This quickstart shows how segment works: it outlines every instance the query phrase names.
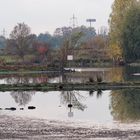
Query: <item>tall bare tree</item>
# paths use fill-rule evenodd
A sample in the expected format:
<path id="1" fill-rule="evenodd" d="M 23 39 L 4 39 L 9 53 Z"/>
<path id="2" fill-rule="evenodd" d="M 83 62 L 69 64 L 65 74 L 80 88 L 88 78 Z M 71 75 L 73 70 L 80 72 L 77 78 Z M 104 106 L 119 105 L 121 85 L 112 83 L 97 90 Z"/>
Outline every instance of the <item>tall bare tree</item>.
<path id="1" fill-rule="evenodd" d="M 11 52 L 14 51 L 13 53 L 17 55 L 24 61 L 24 58 L 25 56 L 28 52 L 31 47 L 30 48 L 31 43 L 30 32 L 31 34 L 30 27 L 24 23 L 18 23 L 14 28 L 10 35 L 10 38 L 8 42 L 9 50 L 11 50 Z"/>

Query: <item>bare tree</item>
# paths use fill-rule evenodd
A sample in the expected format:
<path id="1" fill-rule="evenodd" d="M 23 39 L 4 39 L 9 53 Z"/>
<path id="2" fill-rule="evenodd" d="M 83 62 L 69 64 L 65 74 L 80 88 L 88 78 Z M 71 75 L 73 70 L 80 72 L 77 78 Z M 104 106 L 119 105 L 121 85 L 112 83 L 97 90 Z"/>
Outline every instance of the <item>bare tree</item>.
<path id="1" fill-rule="evenodd" d="M 17 55 L 24 61 L 24 57 L 28 52 L 30 48 L 31 41 L 30 34 L 31 30 L 30 32 L 30 27 L 27 27 L 29 26 L 23 23 L 18 23 L 18 25 L 16 25 L 10 35 L 10 40 L 8 41 L 8 45 L 10 49 L 10 50 L 14 50 L 14 53 Z"/>

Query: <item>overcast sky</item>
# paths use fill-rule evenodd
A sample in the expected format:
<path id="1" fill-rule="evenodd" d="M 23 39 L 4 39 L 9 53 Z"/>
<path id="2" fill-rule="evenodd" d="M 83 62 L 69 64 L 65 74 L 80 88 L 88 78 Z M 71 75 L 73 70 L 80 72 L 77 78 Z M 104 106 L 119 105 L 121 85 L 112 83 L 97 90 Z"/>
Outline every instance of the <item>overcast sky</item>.
<path id="1" fill-rule="evenodd" d="M 111 11 L 111 6 L 114 0 L 0 0 L 0 32 L 2 35 L 2 31 L 4 27 L 7 32 L 7 36 L 10 33 L 14 26 L 18 23 L 23 22 L 29 25 L 31 28 L 32 33 L 34 33 L 39 34 L 40 32 L 44 33 L 47 31 L 51 33 L 53 33 L 56 28 L 59 27 L 66 26 L 70 26 L 71 24 L 70 19 L 73 15 L 74 13 L 77 18 L 77 22 L 78 26 L 82 25 L 89 26 L 89 24 L 85 22 L 87 18 L 94 18 L 98 21 L 92 25 L 96 28 L 97 31 L 99 27 L 104 26 L 108 26 L 108 21 L 109 15 Z"/>

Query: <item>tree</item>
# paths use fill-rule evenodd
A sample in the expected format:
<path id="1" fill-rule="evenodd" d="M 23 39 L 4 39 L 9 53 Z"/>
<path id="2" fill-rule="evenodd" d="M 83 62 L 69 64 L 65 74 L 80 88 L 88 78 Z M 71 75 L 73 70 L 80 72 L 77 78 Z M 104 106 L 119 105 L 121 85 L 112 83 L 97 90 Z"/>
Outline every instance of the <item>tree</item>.
<path id="1" fill-rule="evenodd" d="M 72 28 L 70 27 L 63 27 L 61 28 L 56 28 L 56 30 L 54 32 L 54 36 L 64 36 L 62 37 L 66 36 L 69 36 L 71 34 L 72 30 Z"/>
<path id="2" fill-rule="evenodd" d="M 30 47 L 31 41 L 30 34 L 31 30 L 30 32 L 30 27 L 27 27 L 29 26 L 23 23 L 18 23 L 18 25 L 16 25 L 10 35 L 10 38 L 8 42 L 8 46 L 10 47 L 10 50 L 14 50 L 16 55 L 18 55 L 24 62 L 24 57 L 28 52 L 30 48 L 29 45 Z"/>
<path id="3" fill-rule="evenodd" d="M 140 5 L 135 5 L 134 7 L 129 10 L 127 14 L 123 25 L 122 34 L 123 53 L 123 55 L 125 59 L 126 62 L 132 62 L 138 60 L 140 60 Z"/>
<path id="4" fill-rule="evenodd" d="M 4 36 L 0 36 L 0 48 L 5 48 L 6 46 L 6 38 Z"/>
<path id="5" fill-rule="evenodd" d="M 39 34 L 39 36 L 37 38 L 38 41 L 41 42 L 49 44 L 54 48 L 57 48 L 61 46 L 62 42 L 62 36 L 58 35 L 55 35 L 53 36 L 48 33 L 42 34 L 43 33 Z"/>
<path id="6" fill-rule="evenodd" d="M 50 48 L 48 44 L 43 42 L 35 42 L 34 45 L 34 47 L 37 53 L 36 55 L 38 59 L 37 61 L 40 62 L 45 62 L 47 59 L 47 55 L 49 48 Z"/>
<path id="7" fill-rule="evenodd" d="M 109 59 L 108 54 L 108 39 L 107 35 L 106 37 L 101 36 L 103 35 L 99 35 L 97 36 L 96 36 L 89 40 L 84 45 L 80 47 L 77 57 L 79 57 L 81 59 L 96 60 L 94 61 L 101 60 L 105 60 Z"/>
<path id="8" fill-rule="evenodd" d="M 94 36 L 96 35 L 95 29 L 93 28 L 88 28 L 84 26 L 80 26 L 82 27 L 70 28 L 72 27 L 67 27 L 57 28 L 54 33 L 54 37 L 60 38 L 62 42 L 66 42 L 64 41 L 69 40 L 69 43 L 72 48 L 76 47 L 80 47 L 81 45 L 85 43 L 89 40 Z M 62 43 L 58 43 L 62 45 L 64 44 Z"/>
<path id="9" fill-rule="evenodd" d="M 119 53 L 122 52 L 122 35 L 123 23 L 127 13 L 129 9 L 133 7 L 133 6 L 136 2 L 136 0 L 115 0 L 113 5 L 112 8 L 112 12 L 110 16 L 109 22 L 110 28 L 109 34 L 110 38 L 110 47 L 118 47 L 117 52 L 117 54 L 119 50 Z"/>

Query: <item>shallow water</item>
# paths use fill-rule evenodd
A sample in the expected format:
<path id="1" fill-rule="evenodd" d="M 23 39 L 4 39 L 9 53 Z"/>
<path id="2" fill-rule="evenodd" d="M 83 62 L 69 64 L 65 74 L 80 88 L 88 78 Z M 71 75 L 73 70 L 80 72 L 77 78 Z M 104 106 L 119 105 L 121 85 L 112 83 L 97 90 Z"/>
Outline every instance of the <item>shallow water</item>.
<path id="1" fill-rule="evenodd" d="M 132 89 L 127 90 L 101 91 L 63 91 L 41 92 L 33 91 L 29 92 L 25 91 L 21 92 L 0 92 L 0 138 L 6 138 L 32 139 L 30 138 L 37 139 L 41 138 L 44 139 L 73 139 L 90 139 L 94 138 L 101 139 L 140 139 L 140 90 Z M 79 71 L 79 69 L 73 73 L 66 73 L 62 75 L 59 75 L 60 73 L 54 75 L 47 73 L 42 74 L 26 75 L 22 74 L 16 75 L 0 75 L 0 84 L 37 83 L 43 83 L 50 82 L 48 83 L 67 82 L 85 82 L 89 81 L 89 78 L 96 80 L 98 74 L 102 77 L 103 81 L 114 81 L 118 82 L 123 81 L 140 81 L 140 76 L 135 75 L 135 73 L 139 73 L 140 69 L 138 68 L 109 68 L 105 69 L 103 68 L 97 69 L 83 69 Z M 15 110 L 10 110 L 12 106 Z M 27 108 L 30 107 L 31 109 Z"/>
<path id="2" fill-rule="evenodd" d="M 74 71 L 76 72 L 69 73 L 68 71 L 68 73 L 54 72 L 45 72 L 38 71 L 26 73 L 20 73 L 20 72 L 16 74 L 9 73 L 7 74 L 0 74 L 0 84 L 15 84 L 22 83 L 26 84 L 31 83 L 55 83 L 64 82 L 81 83 L 85 83 L 89 81 L 89 79 L 93 79 L 91 80 L 95 81 L 97 80 L 97 76 L 100 76 L 104 82 L 113 82 L 132 81 L 140 81 L 140 77 L 138 74 L 140 70 L 140 67 L 111 67 L 109 68 L 71 68 L 76 70 Z"/>
<path id="3" fill-rule="evenodd" d="M 87 121 L 96 123 L 101 124 L 108 124 L 108 123 L 112 124 L 118 122 L 126 123 L 135 122 L 139 122 L 140 118 L 140 90 L 118 90 L 114 91 L 102 91 L 98 92 L 80 91 L 67 91 L 37 92 L 25 92 L 27 91 L 19 92 L 0 92 L 0 114 L 5 115 L 20 116 L 44 119 L 57 120 L 62 121 L 60 120 L 82 121 Z M 15 106 L 16 110 L 14 111 L 10 111 L 12 110 L 6 108 L 10 108 Z M 34 109 L 28 110 L 29 105 L 30 106 L 37 107 Z M 69 108 L 68 105 L 73 105 Z"/>
<path id="4" fill-rule="evenodd" d="M 91 121 L 103 123 L 111 122 L 113 121 L 109 110 L 110 91 L 105 91 L 101 98 L 97 99 L 96 96 L 96 92 L 94 97 L 89 96 L 89 92 L 87 91 L 74 91 L 70 93 L 71 92 L 59 92 L 53 91 L 55 92 L 24 92 L 20 93 L 16 92 L 1 92 L 0 95 L 0 107 L 1 109 L 2 107 L 1 114 L 8 115 L 15 115 L 20 116 L 33 117 L 47 119 L 61 120 L 65 120 L 69 119 L 68 115 L 69 111 L 73 112 L 73 118 L 69 118 L 73 121 L 79 120 L 84 121 Z M 14 111 L 5 110 L 5 108 L 11 108 L 9 107 L 14 107 L 18 110 Z M 73 107 L 72 108 L 68 108 L 68 104 L 70 104 L 70 95 L 71 97 Z M 33 110 L 28 110 L 28 106 L 34 106 L 37 108 Z M 20 108 L 24 108 L 24 110 L 20 110 Z"/>
<path id="5" fill-rule="evenodd" d="M 90 91 L 55 92 L 25 92 L 0 92 L 0 108 L 3 110 L 0 110 L 0 138 L 8 138 L 31 139 L 65 139 L 81 139 L 81 140 L 94 138 L 101 139 L 131 139 L 139 139 L 140 137 L 140 90 L 115 90 L 117 91 L 88 92 Z M 14 111 L 4 109 L 14 107 L 17 109 Z M 33 106 L 37 108 L 30 110 L 28 109 L 29 106 Z M 73 116 L 69 117 L 68 115 L 69 112 L 73 112 Z M 70 108 L 68 108 L 68 104 L 74 105 Z"/>
<path id="6" fill-rule="evenodd" d="M 51 73 L 47 72 L 48 73 L 42 72 L 43 73 L 39 72 L 21 73 L 20 72 L 16 74 L 9 74 L 11 73 L 5 74 L 0 75 L 0 84 L 17 84 L 22 83 L 26 84 L 33 83 L 56 83 L 65 82 L 80 83 L 84 83 L 88 82 L 90 78 L 91 78 L 96 81 L 97 76 L 102 76 L 100 77 L 104 80 L 102 81 L 115 81 L 113 80 L 121 81 L 122 79 L 122 68 L 91 68 L 93 69 L 89 68 L 75 68 L 76 71 L 72 73 L 65 73 L 61 74 L 60 72 Z M 118 76 L 118 77 L 115 76 L 116 72 Z"/>

